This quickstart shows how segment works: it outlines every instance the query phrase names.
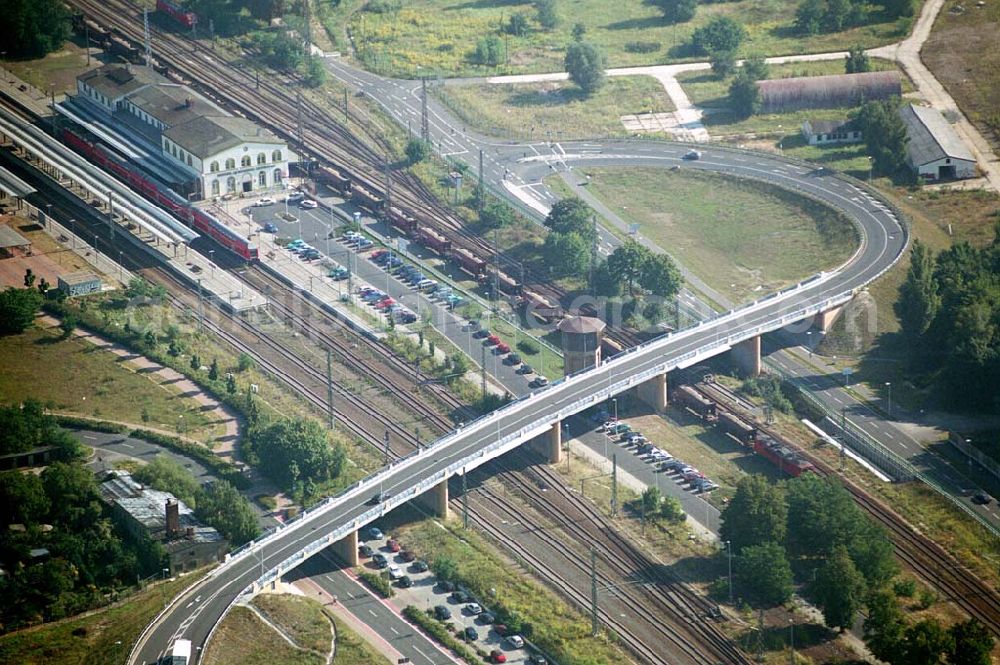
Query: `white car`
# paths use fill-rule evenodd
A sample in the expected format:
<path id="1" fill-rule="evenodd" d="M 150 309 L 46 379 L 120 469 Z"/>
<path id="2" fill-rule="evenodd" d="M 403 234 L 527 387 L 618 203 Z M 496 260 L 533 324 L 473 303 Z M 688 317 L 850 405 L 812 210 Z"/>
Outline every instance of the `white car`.
<path id="1" fill-rule="evenodd" d="M 300 207 L 304 209 L 314 209 L 318 207 L 317 201 L 310 200 L 306 199 L 308 200 L 304 200 L 300 203 Z"/>
<path id="2" fill-rule="evenodd" d="M 397 580 L 403 576 L 403 573 L 399 565 L 391 565 L 388 567 L 389 577 L 392 580 Z"/>
<path id="3" fill-rule="evenodd" d="M 524 644 L 523 638 L 519 635 L 511 635 L 506 638 L 508 642 L 513 648 L 518 649 L 523 648 Z"/>
<path id="4" fill-rule="evenodd" d="M 276 202 L 273 198 L 269 197 L 262 197 L 256 201 L 253 205 L 256 207 L 263 207 L 272 205 Z"/>
<path id="5" fill-rule="evenodd" d="M 478 615 L 483 613 L 483 609 L 481 605 L 477 603 L 468 603 L 464 608 L 467 613 L 471 615 Z"/>
<path id="6" fill-rule="evenodd" d="M 293 202 L 298 201 L 304 198 L 305 194 L 299 191 L 295 191 L 287 195 L 286 200 L 288 202 Z"/>

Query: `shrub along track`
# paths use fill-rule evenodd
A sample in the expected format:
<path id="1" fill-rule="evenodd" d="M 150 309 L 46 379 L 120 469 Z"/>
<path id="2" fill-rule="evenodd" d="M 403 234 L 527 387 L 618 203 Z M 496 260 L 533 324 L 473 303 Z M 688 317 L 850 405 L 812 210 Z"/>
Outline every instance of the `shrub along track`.
<path id="1" fill-rule="evenodd" d="M 824 477 L 837 476 L 859 506 L 886 529 L 895 546 L 895 553 L 900 560 L 957 606 L 989 628 L 996 635 L 1000 635 L 1000 594 L 936 543 L 912 527 L 903 517 L 859 486 L 840 474 L 825 461 L 794 444 L 790 444 L 785 438 L 767 427 L 755 422 L 758 429 L 796 450 L 814 464 L 819 475 Z M 715 384 L 700 383 L 693 386 L 707 398 L 717 402 L 726 409 L 751 421 L 755 420 L 728 390 L 723 390 Z"/>
<path id="2" fill-rule="evenodd" d="M 258 82 L 249 72 L 234 66 L 211 48 L 151 24 L 149 38 L 157 60 L 191 80 L 191 85 L 220 104 L 271 129 L 297 147 L 301 155 L 312 154 L 342 170 L 370 191 L 383 194 L 386 188 L 386 165 L 391 149 L 383 134 L 369 131 L 368 136 L 377 147 L 373 148 L 332 117 L 331 113 L 305 98 L 290 98 L 289 91 L 279 83 L 282 75 L 262 76 Z M 443 232 L 457 245 L 469 249 L 485 260 L 494 256 L 494 248 L 488 241 L 467 231 L 463 220 L 437 199 L 415 175 L 404 171 L 392 175 L 391 198 L 394 205 L 408 211 L 424 223 Z M 137 46 L 143 45 L 142 9 L 127 0 L 71 0 L 71 4 L 105 27 L 110 27 Z M 567 294 L 546 283 L 547 276 L 535 276 L 539 282 L 532 288 L 546 296 L 559 299 Z M 499 258 L 504 270 L 516 275 L 520 273 L 521 264 L 501 253 Z M 629 346 L 637 342 L 634 335 L 623 332 L 621 341 Z M 355 115 L 355 128 L 362 129 L 364 119 Z M 297 81 L 296 75 L 284 76 Z"/>

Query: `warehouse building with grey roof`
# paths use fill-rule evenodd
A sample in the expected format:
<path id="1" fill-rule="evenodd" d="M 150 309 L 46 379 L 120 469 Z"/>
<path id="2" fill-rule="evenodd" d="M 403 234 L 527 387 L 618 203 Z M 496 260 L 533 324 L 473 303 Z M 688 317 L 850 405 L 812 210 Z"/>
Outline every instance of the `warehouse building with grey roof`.
<path id="1" fill-rule="evenodd" d="M 909 104 L 900 107 L 899 113 L 907 129 L 908 142 L 907 149 L 907 161 L 921 179 L 934 181 L 971 178 L 976 176 L 976 160 L 955 131 L 940 112 L 930 107 Z"/>

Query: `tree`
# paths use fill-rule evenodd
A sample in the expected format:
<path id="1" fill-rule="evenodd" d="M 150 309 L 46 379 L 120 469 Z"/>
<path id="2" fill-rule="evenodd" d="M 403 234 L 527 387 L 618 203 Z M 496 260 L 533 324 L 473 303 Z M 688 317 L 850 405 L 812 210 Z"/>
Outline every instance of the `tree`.
<path id="1" fill-rule="evenodd" d="M 580 198 L 572 196 L 561 200 L 554 205 L 544 221 L 544 225 L 552 231 L 563 234 L 575 233 L 586 240 L 589 245 L 595 241 L 597 232 L 595 226 L 593 210 Z"/>
<path id="2" fill-rule="evenodd" d="M 210 366 L 209 371 L 208 378 L 213 381 L 217 380 L 219 377 L 219 368 L 217 360 L 214 357 Z"/>
<path id="3" fill-rule="evenodd" d="M 60 322 L 60 327 L 63 339 L 68 339 L 77 327 L 77 318 L 71 313 L 65 314 Z"/>
<path id="4" fill-rule="evenodd" d="M 152 330 L 148 330 L 144 335 L 143 339 L 146 347 L 149 349 L 154 349 L 157 345 L 157 339 L 155 334 Z"/>
<path id="5" fill-rule="evenodd" d="M 574 42 L 568 46 L 565 58 L 565 67 L 571 80 L 579 86 L 585 94 L 589 95 L 598 90 L 603 84 L 605 76 L 605 60 L 603 55 L 595 45 L 587 42 Z"/>
<path id="6" fill-rule="evenodd" d="M 31 268 L 26 268 L 25 275 L 23 280 L 23 284 L 25 288 L 31 288 L 34 284 L 36 280 L 36 276 L 33 272 Z"/>
<path id="7" fill-rule="evenodd" d="M 942 654 L 951 652 L 954 648 L 954 643 L 950 634 L 934 619 L 923 619 L 905 630 L 901 644 L 901 653 L 891 661 L 903 665 L 936 665 L 940 663 Z"/>
<path id="8" fill-rule="evenodd" d="M 880 4 L 882 4 L 888 16 L 892 18 L 906 17 L 914 15 L 914 5 L 913 0 L 882 0 Z"/>
<path id="9" fill-rule="evenodd" d="M 482 65 L 494 67 L 498 66 L 503 60 L 503 44 L 497 35 L 490 34 L 478 40 L 476 46 L 473 56 L 473 61 Z"/>
<path id="10" fill-rule="evenodd" d="M 409 140 L 405 148 L 405 153 L 410 164 L 416 164 L 422 162 L 430 156 L 432 151 L 432 147 L 429 141 L 419 138 L 414 138 Z"/>
<path id="11" fill-rule="evenodd" d="M 431 564 L 431 569 L 439 579 L 446 581 L 453 581 L 457 577 L 458 571 L 458 565 L 453 559 L 445 555 L 435 556 Z"/>
<path id="12" fill-rule="evenodd" d="M 193 353 L 190 359 L 190 368 L 193 370 L 200 370 L 201 364 L 199 356 Z"/>
<path id="13" fill-rule="evenodd" d="M 654 295 L 663 298 L 671 298 L 679 291 L 683 283 L 683 278 L 678 268 L 671 258 L 666 254 L 650 252 L 643 264 L 641 282 L 643 287 Z"/>
<path id="14" fill-rule="evenodd" d="M 774 542 L 745 547 L 735 561 L 734 572 L 740 595 L 755 607 L 764 608 L 774 607 L 784 603 L 791 597 L 793 590 L 793 582 L 792 571 L 783 548 Z"/>
<path id="15" fill-rule="evenodd" d="M 593 286 L 594 295 L 608 297 L 615 297 L 621 294 L 621 282 L 611 272 L 605 259 L 595 267 L 593 275 Z"/>
<path id="16" fill-rule="evenodd" d="M 634 286 L 640 281 L 647 263 L 651 255 L 650 250 L 633 239 L 629 238 L 621 245 L 614 250 L 607 260 L 607 267 L 610 275 L 620 283 L 624 283 L 629 294 L 634 293 Z"/>
<path id="17" fill-rule="evenodd" d="M 649 487 L 642 493 L 641 500 L 641 504 L 643 511 L 646 516 L 652 516 L 657 514 L 663 501 L 664 497 L 657 487 Z"/>
<path id="18" fill-rule="evenodd" d="M 524 14 L 518 13 L 513 13 L 510 17 L 505 29 L 508 34 L 515 36 L 524 36 L 528 31 L 528 21 Z"/>
<path id="19" fill-rule="evenodd" d="M 551 30 L 557 26 L 559 20 L 556 11 L 555 0 L 536 0 L 535 4 L 537 12 L 537 19 L 540 25 L 547 30 Z"/>
<path id="20" fill-rule="evenodd" d="M 727 16 L 717 16 L 704 26 L 695 30 L 692 36 L 692 44 L 698 52 L 706 54 L 717 52 L 737 52 L 747 35 L 745 28 Z"/>
<path id="21" fill-rule="evenodd" d="M 586 26 L 582 23 L 578 22 L 573 25 L 572 31 L 572 37 L 575 42 L 581 42 L 586 32 Z"/>
<path id="22" fill-rule="evenodd" d="M 795 26 L 802 33 L 808 35 L 815 35 L 819 33 L 826 10 L 825 0 L 805 0 L 799 6 L 796 12 Z"/>
<path id="23" fill-rule="evenodd" d="M 327 71 L 321 58 L 314 55 L 308 55 L 305 62 L 306 66 L 306 71 L 304 79 L 304 86 L 312 88 L 316 88 L 322 85 L 326 81 Z"/>
<path id="24" fill-rule="evenodd" d="M 237 362 L 237 370 L 240 372 L 244 372 L 256 367 L 256 362 L 253 357 L 246 353 L 240 353 Z"/>
<path id="25" fill-rule="evenodd" d="M 894 556 L 894 546 L 892 541 L 884 528 L 868 520 L 863 520 L 851 542 L 846 545 L 855 566 L 864 577 L 870 586 L 876 587 L 886 583 L 899 572 L 899 566 Z"/>
<path id="26" fill-rule="evenodd" d="M 25 474 L 18 471 L 2 471 L 0 475 L 0 525 L 5 531 L 8 524 L 16 523 L 25 524 L 37 524 L 43 522 L 50 508 L 50 503 L 41 480 L 38 475 L 30 473 Z"/>
<path id="27" fill-rule="evenodd" d="M 824 28 L 829 32 L 838 32 L 842 30 L 850 23 L 851 17 L 852 4 L 851 0 L 826 0 L 827 4 L 825 13 L 823 19 Z"/>
<path id="28" fill-rule="evenodd" d="M 678 523 L 686 520 L 686 515 L 680 502 L 676 497 L 665 497 L 660 505 L 660 516 L 668 521 L 672 523 Z"/>
<path id="29" fill-rule="evenodd" d="M 492 200 L 484 207 L 479 216 L 480 222 L 485 230 L 493 230 L 503 228 L 512 225 L 515 220 L 514 211 L 505 203 L 498 200 Z"/>
<path id="30" fill-rule="evenodd" d="M 898 299 L 893 307 L 900 323 L 900 327 L 909 344 L 922 346 L 926 334 L 934 320 L 941 305 L 941 298 L 934 275 L 934 257 L 932 251 L 919 240 L 914 240 L 911 251 L 910 264 L 905 281 L 900 286 Z"/>
<path id="31" fill-rule="evenodd" d="M 862 46 L 854 46 L 849 49 L 849 53 L 845 63 L 845 72 L 849 74 L 854 73 L 862 73 L 871 71 L 871 63 L 869 57 Z"/>
<path id="32" fill-rule="evenodd" d="M 235 394 L 238 390 L 234 374 L 229 374 L 227 377 L 227 381 L 226 385 L 227 393 L 231 395 Z"/>
<path id="33" fill-rule="evenodd" d="M 866 588 L 865 579 L 855 567 L 846 548 L 842 545 L 838 545 L 819 572 L 813 590 L 823 613 L 826 624 L 833 628 L 837 628 L 842 632 L 853 625 L 856 614 L 863 604 Z"/>
<path id="34" fill-rule="evenodd" d="M 255 513 L 248 500 L 226 480 L 218 480 L 206 486 L 199 494 L 197 516 L 207 524 L 215 528 L 234 545 L 240 545 L 253 539 L 260 533 Z"/>
<path id="35" fill-rule="evenodd" d="M 866 601 L 868 615 L 864 622 L 864 640 L 866 645 L 877 659 L 888 662 L 894 662 L 906 627 L 906 622 L 895 595 L 888 589 L 878 589 L 870 593 Z"/>
<path id="36" fill-rule="evenodd" d="M 822 478 L 809 474 L 790 481 L 787 486 L 788 514 L 788 538 L 790 552 L 808 556 L 829 556 L 836 546 L 849 544 L 859 531 L 864 519 L 849 493 L 832 477 Z"/>
<path id="37" fill-rule="evenodd" d="M 43 296 L 37 291 L 31 288 L 19 289 L 10 287 L 0 293 L 0 335 L 19 334 L 32 325 L 35 317 L 43 301 Z"/>
<path id="38" fill-rule="evenodd" d="M 193 509 L 198 508 L 199 500 L 200 484 L 190 471 L 166 455 L 159 454 L 149 464 L 139 467 L 132 475 L 136 480 L 157 490 L 171 493 Z"/>
<path id="39" fill-rule="evenodd" d="M 741 479 L 737 486 L 736 494 L 721 513 L 720 540 L 730 541 L 733 551 L 739 553 L 743 548 L 771 542 L 776 543 L 784 542 L 786 534 L 788 510 L 784 491 L 780 486 L 773 484 L 762 475 L 751 475 Z"/>
<path id="40" fill-rule="evenodd" d="M 725 50 L 712 50 L 709 54 L 710 65 L 713 72 L 718 78 L 724 78 L 732 74 L 736 67 L 736 56 L 733 51 Z"/>
<path id="41" fill-rule="evenodd" d="M 44 296 L 47 294 L 51 287 L 51 286 L 43 276 L 37 286 L 39 293 Z"/>
<path id="42" fill-rule="evenodd" d="M 69 13 L 65 4 L 58 0 L 9 0 L 4 3 L 5 40 L 4 47 L 11 58 L 38 58 L 60 48 L 70 35 Z"/>
<path id="43" fill-rule="evenodd" d="M 761 104 L 761 96 L 757 81 L 753 79 L 744 71 L 740 71 L 730 85 L 728 99 L 730 108 L 739 118 L 748 118 L 760 111 Z"/>
<path id="44" fill-rule="evenodd" d="M 952 647 L 947 655 L 947 662 L 951 665 L 991 665 L 991 653 L 994 647 L 994 638 L 988 629 L 976 619 L 969 620 L 952 625 L 949 630 L 953 643 Z"/>
<path id="45" fill-rule="evenodd" d="M 682 23 L 689 21 L 695 16 L 697 5 L 697 0 L 653 0 L 653 3 L 662 11 L 666 21 L 673 24 Z"/>
<path id="46" fill-rule="evenodd" d="M 298 468 L 300 477 L 322 483 L 337 477 L 341 473 L 344 463 L 344 451 L 340 445 L 331 445 L 327 433 L 316 420 L 302 418 L 283 418 L 251 432 L 244 444 L 249 454 L 257 460 L 257 465 L 264 469 L 266 473 L 284 487 L 292 488 L 298 479 L 291 471 L 293 465 Z"/>
<path id="47" fill-rule="evenodd" d="M 542 250 L 542 254 L 548 266 L 550 266 L 552 275 L 556 277 L 577 276 L 584 273 L 590 262 L 590 245 L 576 232 L 566 233 L 550 232 L 546 237 Z"/>
<path id="48" fill-rule="evenodd" d="M 741 71 L 753 81 L 766 80 L 769 76 L 769 66 L 764 56 L 759 54 L 754 54 L 746 58 L 741 66 Z"/>
<path id="49" fill-rule="evenodd" d="M 874 101 L 863 104 L 856 117 L 866 142 L 868 154 L 872 157 L 875 169 L 882 175 L 893 175 L 905 168 L 906 151 L 908 140 L 906 128 L 898 112 L 899 98 L 893 98 L 888 100 Z"/>

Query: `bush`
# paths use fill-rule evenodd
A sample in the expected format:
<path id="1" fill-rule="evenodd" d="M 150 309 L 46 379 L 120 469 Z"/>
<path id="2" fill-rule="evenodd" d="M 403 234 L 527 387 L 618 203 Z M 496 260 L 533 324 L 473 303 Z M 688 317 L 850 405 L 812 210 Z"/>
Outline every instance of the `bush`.
<path id="1" fill-rule="evenodd" d="M 366 571 L 359 573 L 359 578 L 370 588 L 384 598 L 389 598 L 394 596 L 394 591 L 389 580 L 387 575 L 383 575 Z"/>
<path id="2" fill-rule="evenodd" d="M 414 138 L 409 141 L 406 146 L 405 151 L 408 160 L 412 165 L 423 161 L 431 155 L 431 145 L 428 141 L 418 138 Z"/>
<path id="3" fill-rule="evenodd" d="M 631 53 L 651 53 L 659 51 L 663 45 L 659 42 L 630 41 L 624 44 L 624 51 Z"/>
<path id="4" fill-rule="evenodd" d="M 517 342 L 516 347 L 524 354 L 533 356 L 539 354 L 541 350 L 540 344 L 532 339 L 522 339 Z"/>
<path id="5" fill-rule="evenodd" d="M 412 605 L 408 605 L 403 611 L 403 615 L 407 620 L 416 625 L 438 642 L 471 665 L 481 665 L 481 661 L 477 654 L 460 641 L 439 621 Z"/>
<path id="6" fill-rule="evenodd" d="M 893 591 L 897 596 L 909 598 L 913 597 L 916 592 L 916 581 L 911 578 L 904 578 L 894 581 L 893 586 Z"/>
<path id="7" fill-rule="evenodd" d="M 196 460 L 208 469 L 214 475 L 229 482 L 241 490 L 249 486 L 249 481 L 236 467 L 215 455 L 211 450 L 201 445 L 186 441 L 179 438 L 144 429 L 134 429 L 128 433 L 128 436 L 145 440 L 159 445 Z M 86 427 L 93 429 L 89 423 Z"/>

